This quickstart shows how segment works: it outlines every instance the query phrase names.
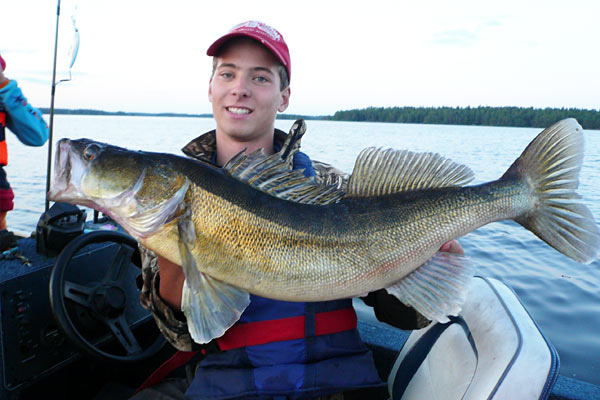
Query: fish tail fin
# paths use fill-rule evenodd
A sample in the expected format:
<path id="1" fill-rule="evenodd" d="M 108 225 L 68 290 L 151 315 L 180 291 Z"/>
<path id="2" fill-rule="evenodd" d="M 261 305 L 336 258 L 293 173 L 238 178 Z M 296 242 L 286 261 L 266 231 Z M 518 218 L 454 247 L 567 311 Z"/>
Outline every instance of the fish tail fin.
<path id="1" fill-rule="evenodd" d="M 532 207 L 514 220 L 535 234 L 552 247 L 577 262 L 589 263 L 596 259 L 600 245 L 600 236 L 598 228 L 590 211 L 581 201 L 581 196 L 575 192 L 579 184 L 579 174 L 582 165 L 584 149 L 583 129 L 575 119 L 570 118 L 561 121 L 546 129 L 534 139 L 501 179 L 520 179 L 529 185 L 532 197 Z"/>

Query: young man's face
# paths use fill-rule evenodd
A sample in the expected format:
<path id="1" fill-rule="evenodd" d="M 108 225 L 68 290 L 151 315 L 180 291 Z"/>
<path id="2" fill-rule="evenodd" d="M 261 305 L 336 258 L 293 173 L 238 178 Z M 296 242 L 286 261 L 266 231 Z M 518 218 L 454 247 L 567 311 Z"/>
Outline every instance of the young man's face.
<path id="1" fill-rule="evenodd" d="M 243 39 L 230 42 L 218 56 L 216 68 L 209 85 L 209 99 L 212 103 L 213 114 L 217 124 L 217 135 L 225 135 L 229 138 L 239 142 L 251 142 L 267 136 L 272 137 L 274 129 L 274 122 L 278 111 L 282 112 L 288 107 L 290 91 L 288 87 L 281 92 L 277 60 L 271 52 L 254 40 Z"/>

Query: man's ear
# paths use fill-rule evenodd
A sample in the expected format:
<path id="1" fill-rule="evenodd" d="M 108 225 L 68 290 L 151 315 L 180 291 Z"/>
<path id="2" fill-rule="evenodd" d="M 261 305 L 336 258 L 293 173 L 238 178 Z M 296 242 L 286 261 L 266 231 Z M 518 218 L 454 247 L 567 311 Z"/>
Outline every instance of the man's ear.
<path id="1" fill-rule="evenodd" d="M 289 105 L 289 101 L 291 93 L 291 90 L 289 86 L 281 92 L 281 95 L 282 99 L 280 105 L 278 108 L 278 112 L 283 112 L 287 109 Z"/>
<path id="2" fill-rule="evenodd" d="M 210 80 L 209 79 L 208 95 L 208 99 L 212 104 L 212 76 Z"/>

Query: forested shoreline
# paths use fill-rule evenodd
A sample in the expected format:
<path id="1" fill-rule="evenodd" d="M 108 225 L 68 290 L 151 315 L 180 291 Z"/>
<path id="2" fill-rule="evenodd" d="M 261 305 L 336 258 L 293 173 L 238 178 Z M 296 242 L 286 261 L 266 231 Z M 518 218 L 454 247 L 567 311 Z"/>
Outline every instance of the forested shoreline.
<path id="1" fill-rule="evenodd" d="M 572 108 L 546 108 L 542 109 L 514 107 L 479 107 L 372 107 L 340 111 L 331 116 L 312 116 L 293 114 L 279 114 L 277 119 L 296 119 L 345 121 L 432 124 L 465 125 L 520 127 L 533 127 L 542 128 L 547 127 L 562 119 L 571 117 L 577 119 L 584 129 L 600 130 L 600 111 Z M 212 117 L 212 114 L 147 113 L 116 111 L 118 112 L 84 109 L 56 109 L 54 114 L 115 116 L 150 116 L 173 117 Z M 44 115 L 49 113 L 49 108 L 41 108 Z"/>
<path id="2" fill-rule="evenodd" d="M 542 109 L 513 107 L 435 107 L 370 107 L 363 109 L 356 109 L 344 111 L 338 111 L 329 119 L 339 121 L 389 122 L 398 123 L 433 124 L 468 125 L 521 127 L 547 127 L 562 119 L 571 117 L 577 119 L 584 129 L 600 129 L 600 111 L 571 108 L 546 108 Z"/>

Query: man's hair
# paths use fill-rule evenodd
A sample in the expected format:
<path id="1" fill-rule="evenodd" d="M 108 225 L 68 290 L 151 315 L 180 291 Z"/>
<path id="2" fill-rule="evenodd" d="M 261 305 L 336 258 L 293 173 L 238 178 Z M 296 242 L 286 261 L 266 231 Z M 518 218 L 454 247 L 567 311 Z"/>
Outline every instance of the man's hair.
<path id="1" fill-rule="evenodd" d="M 277 61 L 277 69 L 280 80 L 280 91 L 282 91 L 289 86 L 289 76 L 287 70 L 284 65 Z M 211 77 L 214 76 L 218 63 L 218 59 L 219 55 L 213 56 L 213 65 Z M 259 43 L 261 43 L 253 39 L 248 39 Z M 238 38 L 230 40 L 232 41 Z"/>

